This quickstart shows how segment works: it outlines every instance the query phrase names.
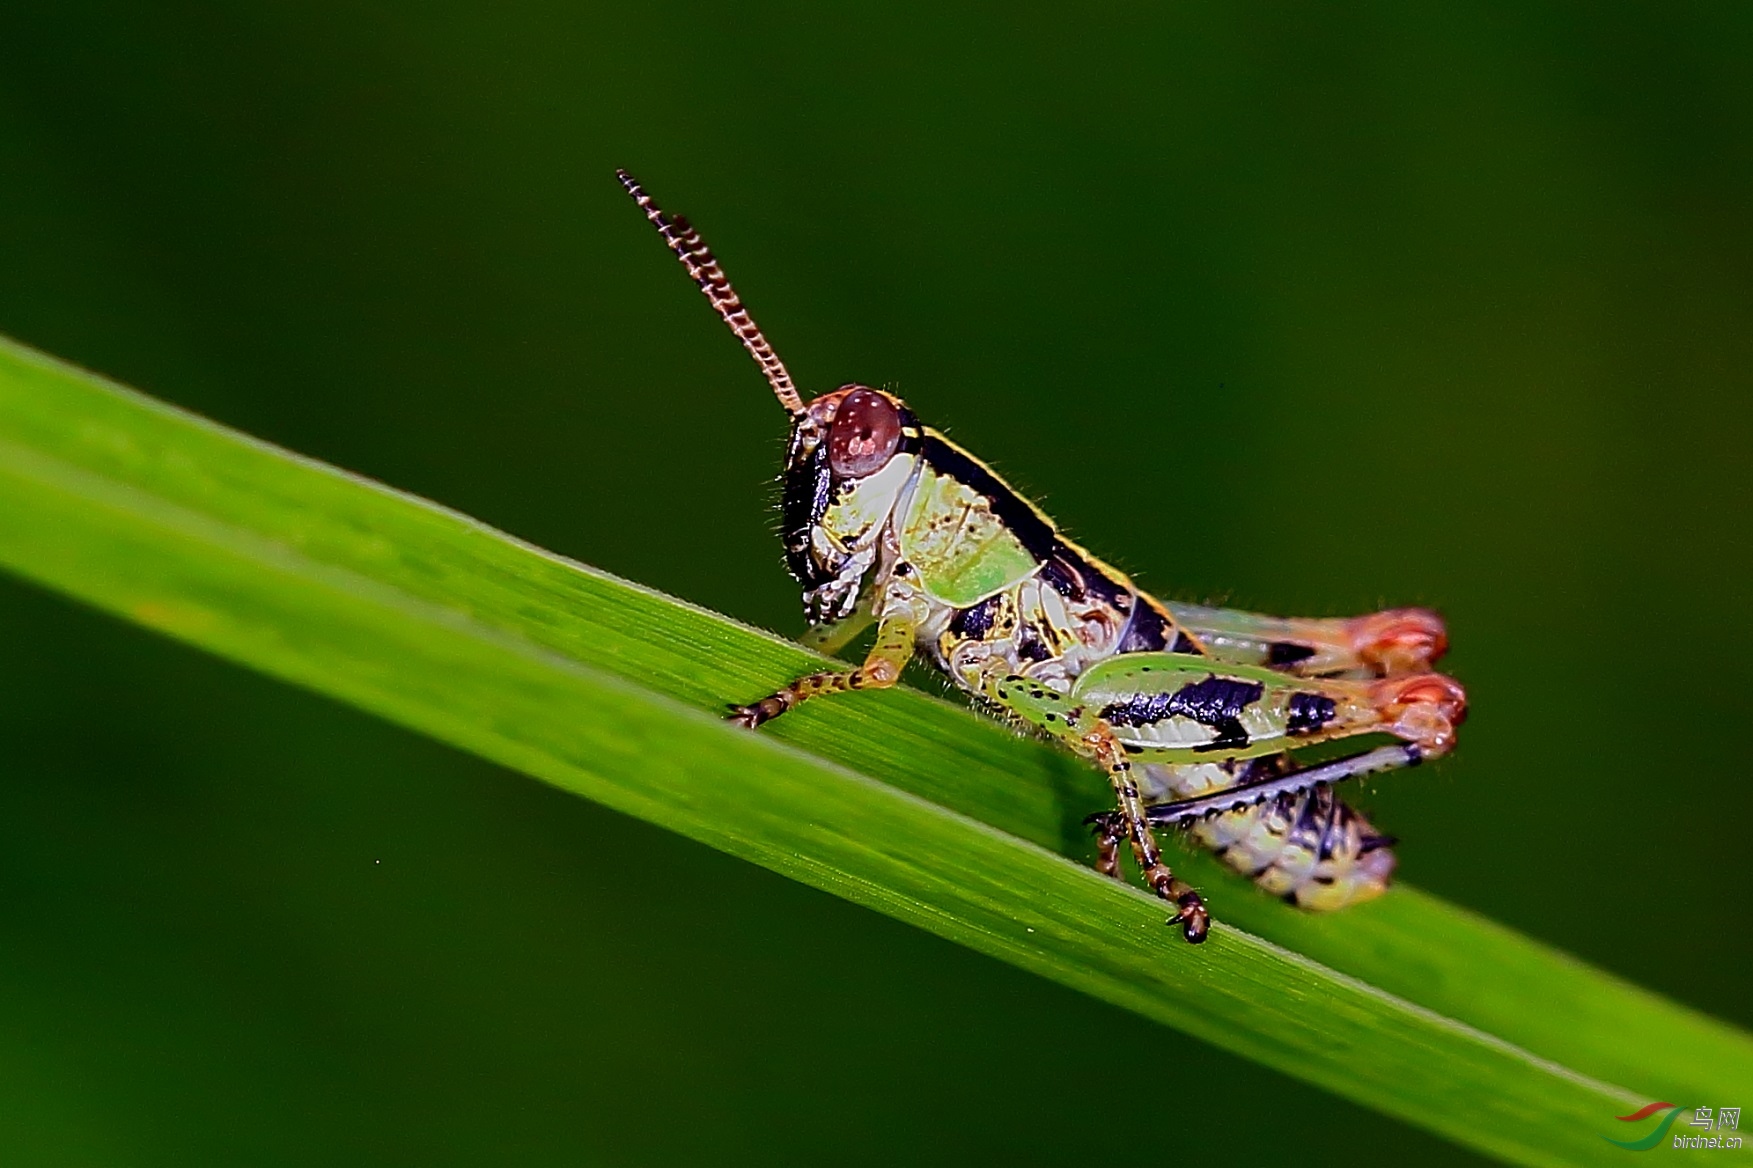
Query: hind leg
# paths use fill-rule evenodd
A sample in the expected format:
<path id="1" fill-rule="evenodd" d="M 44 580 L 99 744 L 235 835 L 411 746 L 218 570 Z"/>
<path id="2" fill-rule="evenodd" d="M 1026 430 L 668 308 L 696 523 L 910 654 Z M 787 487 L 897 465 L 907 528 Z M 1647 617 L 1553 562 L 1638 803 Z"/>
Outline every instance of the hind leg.
<path id="1" fill-rule="evenodd" d="M 1440 616 L 1425 608 L 1393 609 L 1348 619 L 1286 618 L 1210 606 L 1169 603 L 1170 615 L 1217 660 L 1229 663 L 1264 666 L 1298 676 L 1387 676 L 1428 671 L 1447 648 L 1446 629 Z"/>
<path id="2" fill-rule="evenodd" d="M 1370 733 L 1389 733 L 1417 746 L 1427 757 L 1444 753 L 1453 746 L 1455 728 L 1465 714 L 1465 695 L 1458 683 L 1440 674 L 1423 672 L 1371 680 L 1340 678 L 1297 678 L 1260 666 L 1232 665 L 1186 654 L 1138 653 L 1112 657 L 1085 670 L 1073 684 L 1071 695 L 1075 709 L 1100 719 L 1134 756 L 1144 761 L 1166 764 L 1212 762 L 1277 753 L 1286 749 Z"/>

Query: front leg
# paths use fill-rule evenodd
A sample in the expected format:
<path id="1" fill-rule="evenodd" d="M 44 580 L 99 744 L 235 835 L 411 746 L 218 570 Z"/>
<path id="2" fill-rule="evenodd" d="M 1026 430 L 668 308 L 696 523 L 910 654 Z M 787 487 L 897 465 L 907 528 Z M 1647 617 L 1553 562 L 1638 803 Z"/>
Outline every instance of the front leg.
<path id="1" fill-rule="evenodd" d="M 1106 875 L 1118 874 L 1117 844 L 1122 837 L 1128 841 L 1145 883 L 1161 898 L 1172 903 L 1177 909 L 1169 924 L 1181 923 L 1186 940 L 1197 945 L 1208 934 L 1210 917 L 1201 897 L 1192 887 L 1176 877 L 1164 861 L 1126 751 L 1109 726 L 1090 710 L 1035 680 L 1014 673 L 983 678 L 980 685 L 982 695 L 1098 763 L 1107 775 L 1118 806 L 1114 814 L 1094 819 L 1103 840 L 1097 868 Z"/>
<path id="2" fill-rule="evenodd" d="M 811 698 L 863 689 L 881 689 L 893 687 L 899 680 L 903 667 L 913 654 L 920 617 L 915 605 L 904 599 L 892 605 L 879 623 L 875 642 L 861 665 L 853 669 L 816 672 L 799 678 L 780 690 L 750 705 L 732 707 L 727 719 L 750 730 L 757 727 Z"/>
<path id="3" fill-rule="evenodd" d="M 837 621 L 813 625 L 798 638 L 799 643 L 826 656 L 836 656 L 863 632 L 876 622 L 876 617 L 867 604 L 861 604 L 853 614 Z"/>

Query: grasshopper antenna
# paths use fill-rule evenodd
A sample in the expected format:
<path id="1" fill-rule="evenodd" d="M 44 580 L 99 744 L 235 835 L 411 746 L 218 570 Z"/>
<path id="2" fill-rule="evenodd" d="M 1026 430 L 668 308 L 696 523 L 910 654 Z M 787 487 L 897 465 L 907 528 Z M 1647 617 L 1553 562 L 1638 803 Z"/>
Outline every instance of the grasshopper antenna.
<path id="1" fill-rule="evenodd" d="M 751 316 L 703 239 L 684 217 L 667 215 L 625 169 L 616 169 L 617 177 L 627 192 L 641 208 L 715 309 L 760 366 L 780 404 L 794 417 L 804 412 L 804 405 L 790 374 Z"/>

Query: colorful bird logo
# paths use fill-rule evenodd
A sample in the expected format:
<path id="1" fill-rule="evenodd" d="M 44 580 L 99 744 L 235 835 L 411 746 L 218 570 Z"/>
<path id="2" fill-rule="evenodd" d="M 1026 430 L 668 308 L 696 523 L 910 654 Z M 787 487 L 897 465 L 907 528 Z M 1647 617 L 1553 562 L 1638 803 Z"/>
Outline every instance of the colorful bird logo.
<path id="1" fill-rule="evenodd" d="M 1615 1140 L 1610 1137 L 1603 1137 L 1610 1143 L 1627 1150 L 1638 1151 L 1650 1150 L 1661 1142 L 1679 1114 L 1686 1109 L 1669 1102 L 1652 1102 L 1628 1115 L 1614 1117 L 1621 1122 L 1636 1122 L 1644 1120 L 1659 1112 L 1665 1112 L 1661 1120 L 1651 1132 L 1642 1138 L 1630 1141 Z"/>

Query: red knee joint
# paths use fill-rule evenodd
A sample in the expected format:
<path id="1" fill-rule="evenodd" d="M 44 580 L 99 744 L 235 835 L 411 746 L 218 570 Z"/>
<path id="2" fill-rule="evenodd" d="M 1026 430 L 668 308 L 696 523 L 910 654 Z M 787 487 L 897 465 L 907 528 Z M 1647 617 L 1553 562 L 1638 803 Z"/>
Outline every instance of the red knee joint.
<path id="1" fill-rule="evenodd" d="M 1430 754 L 1444 753 L 1452 747 L 1455 727 L 1465 718 L 1467 696 L 1459 683 L 1441 674 L 1426 673 L 1405 677 L 1392 678 L 1373 684 L 1370 697 L 1393 733 L 1416 744 Z"/>
<path id="2" fill-rule="evenodd" d="M 1351 635 L 1353 650 L 1361 660 L 1388 673 L 1415 672 L 1426 668 L 1447 650 L 1447 637 L 1444 623 L 1439 615 L 1427 609 L 1407 608 L 1386 611 L 1359 618 L 1352 622 Z"/>

